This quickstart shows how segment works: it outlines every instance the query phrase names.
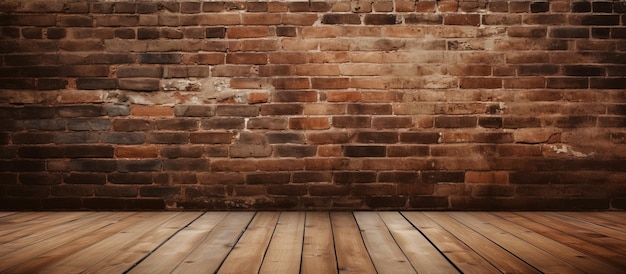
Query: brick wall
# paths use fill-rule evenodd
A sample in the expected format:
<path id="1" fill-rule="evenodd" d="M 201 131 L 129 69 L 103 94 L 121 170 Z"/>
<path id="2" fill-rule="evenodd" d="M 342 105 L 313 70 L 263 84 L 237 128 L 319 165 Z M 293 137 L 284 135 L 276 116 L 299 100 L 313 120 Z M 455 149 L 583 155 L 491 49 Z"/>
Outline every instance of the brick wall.
<path id="1" fill-rule="evenodd" d="M 0 0 L 0 209 L 26 209 L 481 209 L 500 210 L 523 209 L 626 209 L 626 3 L 622 1 L 311 1 L 209 2 L 149 1 Z"/>

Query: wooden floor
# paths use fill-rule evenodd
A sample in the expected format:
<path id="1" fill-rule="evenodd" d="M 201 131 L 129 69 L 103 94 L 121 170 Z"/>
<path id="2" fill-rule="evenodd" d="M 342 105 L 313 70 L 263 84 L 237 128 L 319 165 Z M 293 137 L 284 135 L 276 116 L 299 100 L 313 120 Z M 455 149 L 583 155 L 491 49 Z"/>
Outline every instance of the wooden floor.
<path id="1" fill-rule="evenodd" d="M 545 273 L 626 273 L 626 212 L 596 212 L 592 213 L 556 212 L 436 212 L 389 211 L 383 212 L 21 212 L 0 212 L 0 273 L 292 273 Z"/>

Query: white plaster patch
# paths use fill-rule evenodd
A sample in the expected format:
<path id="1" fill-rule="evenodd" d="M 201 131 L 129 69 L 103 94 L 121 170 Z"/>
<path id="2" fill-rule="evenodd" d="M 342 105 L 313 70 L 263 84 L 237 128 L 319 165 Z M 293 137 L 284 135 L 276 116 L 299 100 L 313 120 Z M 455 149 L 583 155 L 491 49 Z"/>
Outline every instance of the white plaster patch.
<path id="1" fill-rule="evenodd" d="M 582 152 L 576 151 L 570 146 L 565 144 L 557 144 L 553 145 L 551 144 L 546 146 L 548 146 L 548 147 L 558 154 L 565 154 L 570 155 L 575 157 L 584 158 L 592 156 L 596 153 L 593 152 L 587 154 Z"/>

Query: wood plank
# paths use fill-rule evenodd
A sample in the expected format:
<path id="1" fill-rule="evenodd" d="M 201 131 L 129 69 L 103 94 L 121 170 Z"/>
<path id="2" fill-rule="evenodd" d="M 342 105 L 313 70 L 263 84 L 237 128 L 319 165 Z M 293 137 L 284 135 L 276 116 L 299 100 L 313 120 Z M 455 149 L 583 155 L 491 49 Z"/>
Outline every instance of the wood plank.
<path id="1" fill-rule="evenodd" d="M 560 214 L 568 217 L 577 219 L 584 222 L 588 222 L 597 225 L 602 226 L 609 229 L 615 230 L 622 233 L 626 233 L 626 224 L 623 224 L 603 218 L 598 214 L 592 214 L 585 212 L 561 212 Z M 626 215 L 621 217 L 626 219 Z"/>
<path id="2" fill-rule="evenodd" d="M 55 234 L 44 240 L 39 241 L 23 247 L 7 255 L 0 257 L 0 273 L 14 267 L 20 267 L 29 266 L 36 267 L 36 265 L 31 263 L 34 259 L 42 254 L 58 249 L 63 246 L 71 246 L 75 244 L 77 240 L 89 235 L 96 237 L 100 237 L 96 231 L 113 225 L 117 223 L 122 223 L 127 218 L 137 214 L 135 213 L 122 212 L 124 213 L 95 213 L 86 218 L 80 220 L 81 222 L 73 223 L 73 227 L 66 227 L 64 232 Z"/>
<path id="3" fill-rule="evenodd" d="M 569 234 L 568 231 L 570 227 L 562 223 L 551 223 L 539 222 L 537 218 L 529 219 L 521 216 L 516 213 L 504 212 L 495 212 L 494 215 L 521 226 L 573 248 L 586 254 L 593 254 L 594 257 L 621 268 L 626 268 L 626 262 L 622 254 L 618 253 L 603 246 L 594 244 L 582 239 Z"/>
<path id="4" fill-rule="evenodd" d="M 593 215 L 598 217 L 620 225 L 626 226 L 626 212 L 594 212 L 594 214 Z"/>
<path id="5" fill-rule="evenodd" d="M 258 212 L 240 239 L 226 259 L 218 271 L 218 273 L 258 273 L 260 268 L 266 251 L 278 220 L 280 213 L 276 212 Z"/>
<path id="6" fill-rule="evenodd" d="M 231 212 L 211 231 L 203 241 L 199 243 L 197 247 L 172 273 L 215 273 L 246 229 L 254 216 L 254 212 Z"/>
<path id="7" fill-rule="evenodd" d="M 404 217 L 411 222 L 416 227 L 459 269 L 464 273 L 495 273 L 499 272 L 493 265 L 479 255 L 464 243 L 431 219 L 422 212 L 403 212 Z"/>
<path id="8" fill-rule="evenodd" d="M 450 215 L 472 229 L 476 231 L 520 258 L 537 269 L 545 273 L 584 273 L 574 267 L 536 247 L 510 233 L 492 225 L 488 222 L 467 214 L 458 212 L 451 212 Z"/>
<path id="9" fill-rule="evenodd" d="M 259 273 L 263 274 L 278 273 L 283 273 L 287 274 L 300 272 L 300 268 L 304 233 L 305 216 L 305 212 L 282 212 L 280 216 L 271 240 L 266 253 Z"/>
<path id="10" fill-rule="evenodd" d="M 354 212 L 354 215 L 362 234 L 363 240 L 378 273 L 417 273 L 409 262 L 408 258 L 404 254 L 394 240 L 391 234 L 383 221 L 377 212 Z"/>
<path id="11" fill-rule="evenodd" d="M 488 222 L 493 225 L 498 227 L 535 246 L 560 259 L 587 273 L 620 273 L 619 269 L 593 258 L 586 254 L 578 251 L 554 240 L 529 230 L 491 214 L 486 212 L 476 212 L 474 213 L 467 213 Z"/>
<path id="12" fill-rule="evenodd" d="M 184 229 L 180 231 L 171 238 L 138 264 L 131 269 L 128 273 L 171 273 L 178 265 L 182 263 L 189 254 L 197 247 L 199 242 L 206 238 L 210 232 L 218 223 L 224 219 L 227 214 L 226 212 L 206 212 Z"/>
<path id="13" fill-rule="evenodd" d="M 546 222 L 550 225 L 559 225 L 568 227 L 568 233 L 592 243 L 594 243 L 622 253 L 626 255 L 626 233 L 618 232 L 614 230 L 602 227 L 597 225 L 579 221 L 574 219 L 564 217 L 560 215 L 548 212 L 543 212 L 539 214 L 527 212 L 523 212 L 519 215 L 532 219 L 535 219 L 540 222 Z"/>
<path id="14" fill-rule="evenodd" d="M 16 214 L 18 212 L 0 212 L 0 218 L 3 218 L 10 215 Z"/>
<path id="15" fill-rule="evenodd" d="M 125 243 L 132 240 L 155 226 L 161 224 L 176 214 L 172 212 L 164 213 L 158 212 L 144 212 L 133 215 L 121 222 L 107 226 L 68 244 L 46 253 L 31 260 L 27 265 L 28 269 L 20 267 L 18 272 L 30 272 L 30 269 L 36 269 L 40 273 L 79 273 L 83 271 L 107 257 L 117 252 L 123 247 Z"/>
<path id="16" fill-rule="evenodd" d="M 85 270 L 84 273 L 123 273 L 127 271 L 142 259 L 152 252 L 164 242 L 201 215 L 201 212 L 179 212 L 165 222 L 147 230 L 144 234 L 132 240 L 127 241 L 120 245 L 122 247 L 114 253 Z"/>
<path id="17" fill-rule="evenodd" d="M 398 212 L 380 212 L 379 214 L 392 235 L 396 242 L 408 259 L 418 273 L 460 273 L 429 241 Z"/>
<path id="18" fill-rule="evenodd" d="M 53 231 L 64 231 L 58 229 L 58 225 L 68 222 L 74 222 L 90 214 L 86 212 L 54 212 L 46 215 L 40 216 L 33 219 L 21 221 L 21 223 L 16 223 L 10 222 L 6 225 L 0 226 L 1 235 L 0 236 L 0 245 L 1 245 L 20 239 L 30 237 L 29 241 L 36 241 L 35 239 L 36 235 L 43 235 L 39 238 L 45 239 L 47 235 Z M 31 216 L 36 216 L 38 215 L 24 214 Z M 1 251 L 0 254 L 4 254 Z"/>
<path id="19" fill-rule="evenodd" d="M 366 249 L 358 227 L 353 215 L 348 212 L 331 212 L 331 218 L 332 228 L 334 233 L 334 237 L 339 273 L 377 273 L 372 262 Z"/>
<path id="20" fill-rule="evenodd" d="M 540 273 L 539 271 L 509 252 L 479 233 L 461 223 L 447 214 L 442 212 L 426 212 L 425 214 L 471 248 L 482 257 L 489 261 L 494 266 L 503 273 Z"/>
<path id="21" fill-rule="evenodd" d="M 337 264 L 333 239 L 333 233 L 330 220 L 330 216 L 328 212 L 307 212 L 304 235 L 304 242 L 302 254 L 302 260 L 301 273 L 306 274 L 328 273 L 329 274 L 338 273 Z"/>

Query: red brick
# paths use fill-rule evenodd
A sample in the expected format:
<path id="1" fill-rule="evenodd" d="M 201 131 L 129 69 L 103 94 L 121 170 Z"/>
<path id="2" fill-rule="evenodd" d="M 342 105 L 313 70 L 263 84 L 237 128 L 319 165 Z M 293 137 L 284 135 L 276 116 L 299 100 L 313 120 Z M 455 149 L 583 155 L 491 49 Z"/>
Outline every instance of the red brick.
<path id="1" fill-rule="evenodd" d="M 266 53 L 230 53 L 226 55 L 226 62 L 232 64 L 266 64 L 268 61 L 268 57 Z"/>
<path id="2" fill-rule="evenodd" d="M 330 128 L 330 124 L 328 118 L 301 118 L 295 117 L 289 119 L 289 128 L 292 129 L 316 130 L 326 129 Z"/>
<path id="3" fill-rule="evenodd" d="M 131 107 L 131 115 L 136 116 L 174 116 L 173 108 L 171 107 L 155 106 L 133 105 Z"/>

